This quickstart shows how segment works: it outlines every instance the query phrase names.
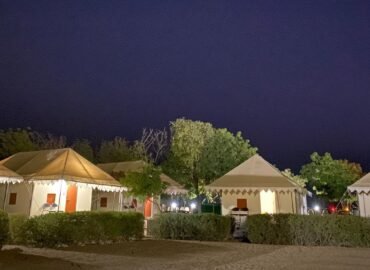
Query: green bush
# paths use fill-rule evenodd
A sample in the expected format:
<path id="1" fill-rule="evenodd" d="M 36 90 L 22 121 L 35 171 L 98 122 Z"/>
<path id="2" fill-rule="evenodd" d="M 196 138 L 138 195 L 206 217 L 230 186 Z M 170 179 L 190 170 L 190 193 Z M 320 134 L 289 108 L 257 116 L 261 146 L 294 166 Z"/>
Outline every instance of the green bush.
<path id="1" fill-rule="evenodd" d="M 143 235 L 143 215 L 139 213 L 98 212 L 77 212 L 72 214 L 64 213 L 52 213 L 45 215 L 34 217 L 29 219 L 22 225 L 18 234 L 19 241 L 29 245 L 53 247 L 58 245 L 84 243 L 94 243 L 104 241 L 115 241 L 133 239 L 141 239 Z"/>
<path id="2" fill-rule="evenodd" d="M 248 217 L 247 222 L 247 229 L 248 239 L 253 243 L 269 244 L 302 245 L 309 245 L 328 246 L 326 245 L 341 246 L 370 247 L 370 219 L 353 216 L 347 216 L 329 215 L 325 216 L 309 215 L 275 214 L 277 215 L 253 215 Z"/>
<path id="3" fill-rule="evenodd" d="M 9 234 L 9 221 L 7 213 L 0 211 L 0 251 L 1 249 L 3 244 L 8 240 Z"/>
<path id="4" fill-rule="evenodd" d="M 170 213 L 166 213 L 160 215 L 150 222 L 148 231 L 153 237 L 163 239 L 197 240 L 204 240 L 217 241 L 224 240 L 230 237 L 231 225 L 231 218 L 229 217 L 221 216 L 213 214 L 192 214 Z"/>
<path id="5" fill-rule="evenodd" d="M 22 243 L 23 236 L 22 234 L 23 232 L 22 227 L 26 222 L 28 218 L 26 215 L 14 214 L 9 214 L 9 223 L 10 239 L 12 243 Z"/>

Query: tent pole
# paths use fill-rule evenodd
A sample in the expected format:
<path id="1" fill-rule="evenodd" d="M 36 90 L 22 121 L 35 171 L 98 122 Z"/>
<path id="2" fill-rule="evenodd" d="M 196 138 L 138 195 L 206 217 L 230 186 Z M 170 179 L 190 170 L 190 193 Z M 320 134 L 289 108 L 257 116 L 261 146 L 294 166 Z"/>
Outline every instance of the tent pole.
<path id="1" fill-rule="evenodd" d="M 366 208 L 365 197 L 365 193 L 362 194 L 363 199 L 364 211 L 365 217 L 367 217 Z"/>
<path id="2" fill-rule="evenodd" d="M 291 195 L 291 201 L 292 209 L 292 213 L 295 214 L 294 207 L 293 197 L 293 193 L 294 192 L 290 191 Z"/>
<path id="3" fill-rule="evenodd" d="M 10 183 L 6 182 L 5 187 L 5 192 L 3 202 L 3 209 L 5 212 L 5 208 L 7 196 L 9 184 Z"/>
<path id="4" fill-rule="evenodd" d="M 114 211 L 115 207 L 115 202 L 116 192 L 113 192 L 113 202 L 112 211 Z"/>
<path id="5" fill-rule="evenodd" d="M 61 211 L 60 210 L 61 197 L 62 189 L 62 180 L 60 180 L 60 188 L 59 193 L 58 204 L 58 208 L 57 212 Z"/>
<path id="6" fill-rule="evenodd" d="M 29 212 L 29 216 L 31 216 L 32 205 L 33 197 L 34 185 L 35 184 L 31 182 L 31 186 L 30 201 Z"/>

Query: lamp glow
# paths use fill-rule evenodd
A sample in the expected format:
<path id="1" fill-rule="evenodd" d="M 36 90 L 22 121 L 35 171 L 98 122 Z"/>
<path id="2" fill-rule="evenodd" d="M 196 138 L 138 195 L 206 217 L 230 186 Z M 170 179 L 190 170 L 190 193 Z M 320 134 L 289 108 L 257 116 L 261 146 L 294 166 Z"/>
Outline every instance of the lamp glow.
<path id="1" fill-rule="evenodd" d="M 315 205 L 314 208 L 315 211 L 318 212 L 320 211 L 320 206 L 319 205 Z"/>
<path id="2" fill-rule="evenodd" d="M 177 209 L 177 203 L 176 202 L 172 202 L 171 204 L 171 208 L 175 209 L 176 207 Z"/>
<path id="3" fill-rule="evenodd" d="M 192 202 L 194 203 L 190 203 L 192 204 L 190 205 L 191 209 L 195 209 L 196 207 L 196 203 Z"/>

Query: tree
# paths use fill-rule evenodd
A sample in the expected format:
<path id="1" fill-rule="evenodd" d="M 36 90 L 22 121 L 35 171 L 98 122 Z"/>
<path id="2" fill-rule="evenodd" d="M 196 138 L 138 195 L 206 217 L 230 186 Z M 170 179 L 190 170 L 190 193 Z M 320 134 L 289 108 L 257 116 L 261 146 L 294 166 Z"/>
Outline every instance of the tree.
<path id="1" fill-rule="evenodd" d="M 207 184 L 220 177 L 238 165 L 252 156 L 257 153 L 257 148 L 251 146 L 249 140 L 243 139 L 241 132 L 237 132 L 236 135 L 233 134 L 226 129 L 216 129 L 205 145 L 201 155 L 199 165 L 201 178 L 205 179 Z"/>
<path id="2" fill-rule="evenodd" d="M 94 162 L 95 158 L 94 157 L 94 152 L 90 141 L 86 139 L 78 139 L 73 143 L 72 147 L 75 151 L 87 159 L 92 162 Z"/>
<path id="3" fill-rule="evenodd" d="M 284 175 L 300 186 L 301 188 L 305 188 L 306 184 L 308 180 L 304 178 L 299 175 L 295 175 L 291 170 L 291 169 L 288 168 L 283 171 L 282 172 L 283 176 Z"/>
<path id="4" fill-rule="evenodd" d="M 62 136 L 54 136 L 53 134 L 49 133 L 44 134 L 39 132 L 33 132 L 31 136 L 34 143 L 37 144 L 39 149 L 58 149 L 65 148 L 67 144 L 67 140 L 66 137 Z"/>
<path id="5" fill-rule="evenodd" d="M 147 164 L 140 172 L 131 172 L 127 173 L 124 177 L 121 177 L 121 183 L 125 186 L 129 188 L 129 193 L 136 197 L 151 197 L 160 195 L 166 188 L 160 179 L 161 171 L 160 169 L 151 164 Z"/>
<path id="6" fill-rule="evenodd" d="M 137 160 L 141 159 L 147 161 L 144 145 L 139 141 L 135 141 L 132 145 L 125 139 L 120 137 L 116 137 L 110 141 L 103 141 L 100 146 L 98 153 L 98 161 L 102 163 L 117 162 Z"/>
<path id="7" fill-rule="evenodd" d="M 349 185 L 350 185 L 362 176 L 362 170 L 359 164 L 355 164 L 347 161 L 347 160 L 334 160 L 329 152 L 321 156 L 316 152 L 310 155 L 311 162 L 303 166 L 300 172 L 302 177 L 308 179 L 309 185 L 317 195 L 330 201 L 338 201 L 343 195 Z"/>
<path id="8" fill-rule="evenodd" d="M 202 153 L 207 142 L 214 134 L 214 127 L 209 123 L 184 119 L 178 119 L 175 121 L 170 123 L 171 133 L 171 146 L 168 160 L 164 165 L 164 167 L 171 176 L 175 175 L 185 182 L 189 188 L 190 185 L 193 188 L 196 195 L 199 195 L 200 164 Z"/>
<path id="9" fill-rule="evenodd" d="M 169 141 L 168 134 L 166 129 L 161 130 L 149 129 L 143 129 L 142 136 L 140 140 L 140 142 L 144 149 L 144 151 L 147 157 L 155 164 L 157 164 L 164 159 L 169 147 Z"/>
<path id="10" fill-rule="evenodd" d="M 99 162 L 104 163 L 113 162 L 117 162 L 126 161 L 130 160 L 130 155 L 131 157 L 129 146 L 127 141 L 123 138 L 119 137 L 115 137 L 113 140 L 109 141 L 103 141 L 100 146 L 98 153 L 98 158 Z"/>
<path id="11" fill-rule="evenodd" d="M 152 164 L 147 164 L 142 171 L 138 172 L 129 172 L 124 176 L 120 178 L 120 183 L 128 188 L 128 193 L 138 198 L 142 201 L 149 199 L 157 206 L 161 212 L 161 208 L 158 201 L 156 199 L 160 195 L 161 195 L 166 188 L 166 184 L 163 183 L 160 178 L 161 170 Z"/>
<path id="12" fill-rule="evenodd" d="M 4 130 L 0 130 L 0 158 L 5 158 L 18 152 L 29 151 L 39 150 L 39 146 L 33 141 L 34 132 L 29 128 L 25 129 L 10 129 Z"/>

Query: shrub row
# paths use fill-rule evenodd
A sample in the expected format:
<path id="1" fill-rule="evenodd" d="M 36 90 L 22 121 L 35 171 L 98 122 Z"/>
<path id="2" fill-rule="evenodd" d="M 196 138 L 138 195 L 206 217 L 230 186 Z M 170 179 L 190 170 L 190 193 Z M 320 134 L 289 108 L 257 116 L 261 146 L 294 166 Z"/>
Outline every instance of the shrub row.
<path id="1" fill-rule="evenodd" d="M 1 249 L 3 244 L 8 240 L 9 234 L 9 221 L 7 213 L 0 211 L 0 251 Z"/>
<path id="2" fill-rule="evenodd" d="M 231 225 L 231 219 L 232 218 L 213 214 L 192 214 L 170 213 L 165 213 L 160 215 L 150 222 L 148 231 L 154 238 L 165 239 L 194 240 L 204 240 L 217 241 L 224 240 L 230 237 Z"/>
<path id="3" fill-rule="evenodd" d="M 62 245 L 77 244 L 94 243 L 104 241 L 115 241 L 131 239 L 141 239 L 143 235 L 143 215 L 139 213 L 98 212 L 78 212 L 70 214 L 64 213 L 52 213 L 35 217 L 29 219 L 19 216 L 11 217 L 10 231 L 14 242 L 29 245 L 51 247 Z"/>
<path id="4" fill-rule="evenodd" d="M 247 222 L 247 231 L 248 239 L 253 243 L 269 244 L 300 245 L 311 245 L 326 246 L 328 245 L 337 246 L 370 247 L 370 219 L 353 216 L 326 215 L 328 216 L 308 215 L 277 214 L 275 215 L 253 215 L 248 217 Z"/>

